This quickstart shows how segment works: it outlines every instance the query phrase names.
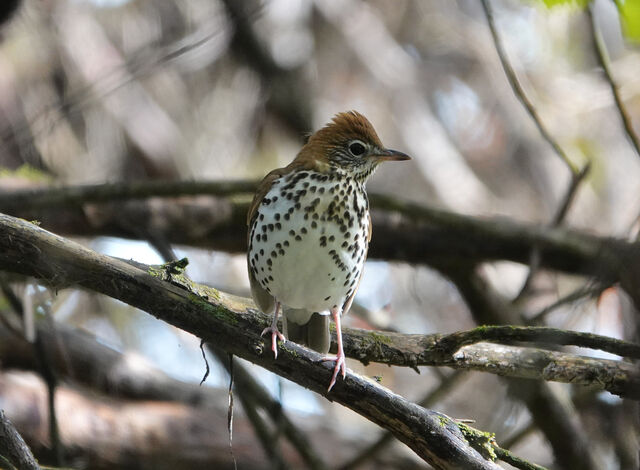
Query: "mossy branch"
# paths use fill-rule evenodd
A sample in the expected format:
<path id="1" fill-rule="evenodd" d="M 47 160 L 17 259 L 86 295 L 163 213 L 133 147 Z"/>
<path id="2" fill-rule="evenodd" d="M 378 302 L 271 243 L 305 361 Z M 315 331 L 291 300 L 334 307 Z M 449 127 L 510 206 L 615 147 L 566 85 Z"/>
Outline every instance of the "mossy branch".
<path id="1" fill-rule="evenodd" d="M 29 222 L 0 214 L 0 269 L 37 277 L 54 287 L 59 288 L 77 285 L 115 298 L 141 309 L 218 347 L 263 367 L 349 408 L 393 433 L 395 437 L 406 444 L 423 459 L 437 469 L 499 469 L 496 465 L 482 456 L 469 445 L 455 426 L 442 426 L 440 420 L 443 415 L 414 404 L 384 388 L 373 381 L 352 373 L 337 383 L 329 394 L 326 390 L 331 374 L 330 366 L 322 362 L 320 355 L 289 341 L 281 346 L 278 359 L 274 360 L 259 333 L 269 322 L 266 315 L 251 310 L 251 304 L 245 299 L 229 295 L 214 289 L 184 288 L 150 275 L 147 271 L 126 262 L 96 253 L 78 244 L 48 232 Z"/>

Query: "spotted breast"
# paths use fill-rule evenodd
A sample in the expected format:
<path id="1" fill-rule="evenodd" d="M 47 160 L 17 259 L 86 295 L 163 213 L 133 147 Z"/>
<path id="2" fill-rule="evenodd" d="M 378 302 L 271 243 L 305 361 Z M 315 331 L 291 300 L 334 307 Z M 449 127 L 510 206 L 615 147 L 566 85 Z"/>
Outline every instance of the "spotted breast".
<path id="1" fill-rule="evenodd" d="M 369 218 L 367 197 L 362 183 L 334 171 L 327 174 L 310 171 L 302 171 L 283 176 L 275 181 L 257 209 L 257 218 L 251 229 L 249 240 L 249 250 L 252 254 L 249 265 L 256 280 L 266 291 L 287 307 L 305 310 L 307 318 L 297 318 L 297 323 L 304 323 L 313 312 L 328 314 L 331 308 L 341 307 L 354 291 L 363 266 L 368 245 Z"/>

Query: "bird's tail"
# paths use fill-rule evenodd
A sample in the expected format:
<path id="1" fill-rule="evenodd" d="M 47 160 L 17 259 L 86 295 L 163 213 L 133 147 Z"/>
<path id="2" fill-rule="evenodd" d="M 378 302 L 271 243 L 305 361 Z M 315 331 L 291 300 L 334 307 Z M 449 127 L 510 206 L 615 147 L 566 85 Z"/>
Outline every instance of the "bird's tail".
<path id="1" fill-rule="evenodd" d="M 303 309 L 296 309 L 284 308 L 284 331 L 288 340 L 301 344 L 303 344 L 320 353 L 325 354 L 329 351 L 330 343 L 329 320 L 329 316 L 316 313 L 310 313 Z"/>

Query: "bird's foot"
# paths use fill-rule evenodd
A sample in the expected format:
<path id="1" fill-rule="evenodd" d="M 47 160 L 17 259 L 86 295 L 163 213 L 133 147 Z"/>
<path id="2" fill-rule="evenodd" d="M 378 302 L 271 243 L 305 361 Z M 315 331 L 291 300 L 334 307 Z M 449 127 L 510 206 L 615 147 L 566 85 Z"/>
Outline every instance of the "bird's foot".
<path id="1" fill-rule="evenodd" d="M 262 331 L 261 336 L 263 336 L 267 333 L 271 333 L 272 343 L 272 350 L 274 354 L 274 358 L 277 359 L 277 338 L 284 342 L 285 338 L 283 334 L 279 331 L 277 327 L 271 326 L 266 328 Z"/>
<path id="2" fill-rule="evenodd" d="M 327 390 L 329 393 L 335 384 L 339 372 L 341 372 L 342 378 L 344 379 L 346 375 L 346 368 L 345 357 L 344 353 L 339 353 L 335 356 L 325 356 L 320 360 L 323 362 L 335 362 L 334 370 L 331 381 Z"/>

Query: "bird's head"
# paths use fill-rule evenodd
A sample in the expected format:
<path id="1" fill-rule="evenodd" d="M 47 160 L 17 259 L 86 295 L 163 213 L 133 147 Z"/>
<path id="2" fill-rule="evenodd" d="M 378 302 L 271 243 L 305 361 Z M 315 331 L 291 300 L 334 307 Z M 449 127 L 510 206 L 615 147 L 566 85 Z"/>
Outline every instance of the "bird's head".
<path id="1" fill-rule="evenodd" d="M 306 160 L 311 159 L 320 170 L 327 171 L 336 170 L 362 181 L 366 180 L 380 163 L 384 161 L 395 161 L 410 160 L 409 156 L 401 152 L 385 148 L 381 142 L 371 123 L 362 115 L 354 110 L 337 114 L 330 123 L 313 134 L 300 152 L 298 158 Z"/>

